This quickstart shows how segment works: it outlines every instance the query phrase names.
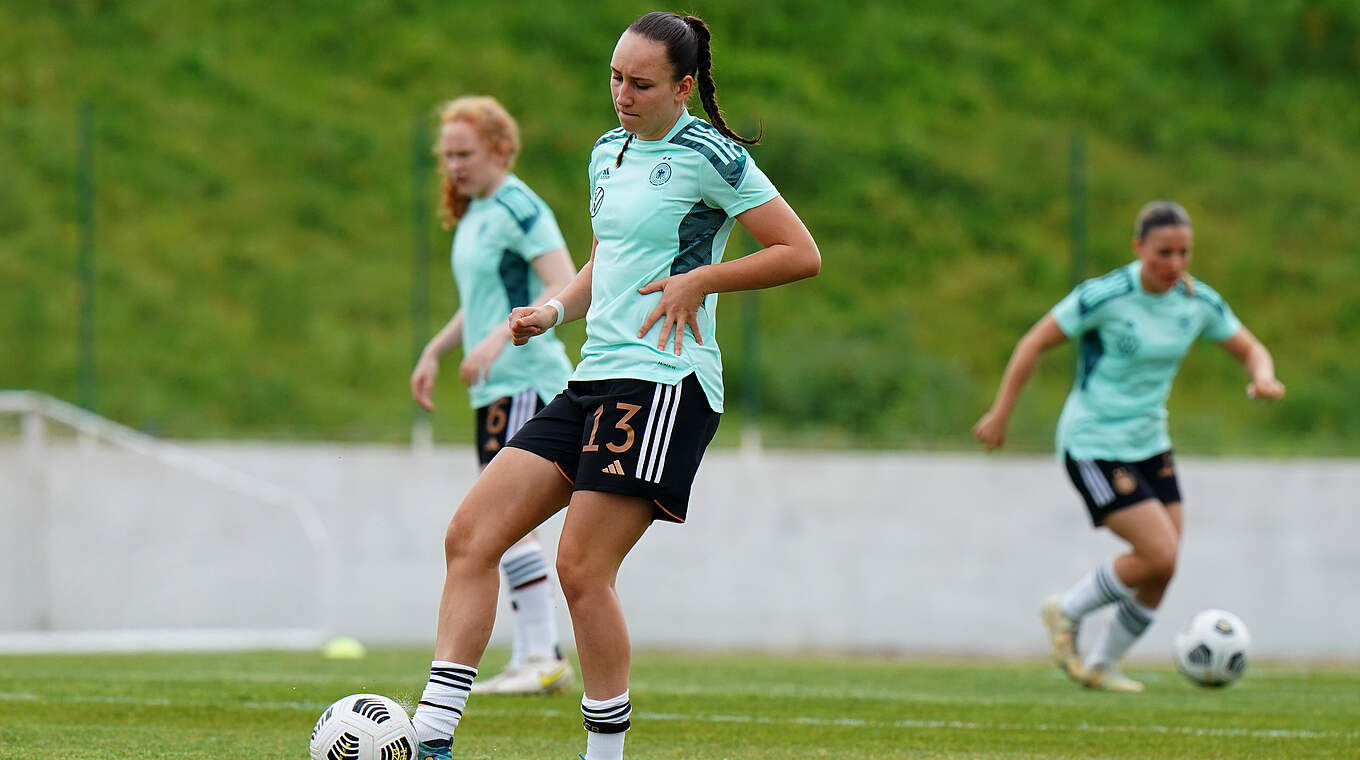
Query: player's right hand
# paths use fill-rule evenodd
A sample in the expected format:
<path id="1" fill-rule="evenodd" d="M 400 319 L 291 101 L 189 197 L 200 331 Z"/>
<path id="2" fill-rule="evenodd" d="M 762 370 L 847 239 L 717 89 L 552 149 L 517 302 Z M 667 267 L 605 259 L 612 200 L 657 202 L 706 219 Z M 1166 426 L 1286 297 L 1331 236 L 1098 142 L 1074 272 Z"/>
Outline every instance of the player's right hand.
<path id="1" fill-rule="evenodd" d="M 557 322 L 558 317 L 556 308 L 546 304 L 537 306 L 517 307 L 509 314 L 509 327 L 513 344 L 519 346 L 526 344 L 529 339 L 545 332 Z"/>
<path id="2" fill-rule="evenodd" d="M 413 398 L 419 405 L 428 411 L 434 411 L 434 406 L 431 398 L 438 372 L 438 363 L 436 359 L 422 354 L 413 371 L 410 381 L 411 390 Z"/>
<path id="3" fill-rule="evenodd" d="M 985 449 L 989 451 L 1001 447 L 1004 443 L 1007 424 L 1007 419 L 990 410 L 972 427 L 972 432 L 975 438 L 984 445 Z"/>

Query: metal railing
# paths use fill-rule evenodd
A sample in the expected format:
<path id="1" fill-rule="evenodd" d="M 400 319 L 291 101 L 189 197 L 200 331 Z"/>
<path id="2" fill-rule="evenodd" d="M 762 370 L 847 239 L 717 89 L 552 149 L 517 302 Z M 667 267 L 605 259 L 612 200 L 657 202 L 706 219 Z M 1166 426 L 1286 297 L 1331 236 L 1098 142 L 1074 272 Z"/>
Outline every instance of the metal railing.
<path id="1" fill-rule="evenodd" d="M 0 651 L 177 649 L 286 647 L 303 648 L 318 645 L 336 628 L 338 551 L 316 505 L 303 495 L 225 465 L 183 447 L 166 442 L 47 395 L 31 391 L 0 391 L 0 414 L 21 416 L 21 448 L 25 468 L 36 474 L 43 467 L 47 420 L 75 430 L 80 444 L 91 445 L 97 441 L 140 455 L 247 499 L 285 512 L 298 522 L 317 559 L 314 595 L 317 601 L 316 629 L 267 631 L 219 629 L 202 629 L 200 637 L 186 631 L 111 631 L 97 632 L 45 631 L 0 633 Z"/>

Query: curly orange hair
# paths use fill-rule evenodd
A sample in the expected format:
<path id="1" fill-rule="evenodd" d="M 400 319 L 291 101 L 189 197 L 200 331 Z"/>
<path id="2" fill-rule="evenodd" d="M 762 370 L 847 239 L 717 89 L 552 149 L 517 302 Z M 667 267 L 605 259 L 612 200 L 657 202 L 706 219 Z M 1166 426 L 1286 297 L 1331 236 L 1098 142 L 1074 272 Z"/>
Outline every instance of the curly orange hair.
<path id="1" fill-rule="evenodd" d="M 493 96 L 464 96 L 444 103 L 439 110 L 441 128 L 447 124 L 460 121 L 469 124 L 494 151 L 506 156 L 506 168 L 511 169 L 520 150 L 519 128 L 516 121 Z M 466 211 L 470 201 L 470 197 L 458 193 L 441 157 L 438 163 L 442 181 L 441 204 L 441 219 L 444 229 L 451 229 Z M 437 142 L 434 149 L 435 156 L 442 156 Z"/>

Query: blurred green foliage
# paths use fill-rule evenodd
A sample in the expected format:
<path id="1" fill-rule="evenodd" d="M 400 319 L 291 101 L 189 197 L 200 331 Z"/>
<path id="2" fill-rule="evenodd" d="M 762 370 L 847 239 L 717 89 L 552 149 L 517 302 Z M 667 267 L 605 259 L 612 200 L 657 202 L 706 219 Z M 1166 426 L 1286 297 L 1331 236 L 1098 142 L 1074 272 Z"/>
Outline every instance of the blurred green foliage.
<path id="1" fill-rule="evenodd" d="M 719 96 L 738 130 L 768 130 L 756 158 L 816 235 L 825 261 L 820 278 L 760 294 L 760 399 L 767 441 L 779 444 L 965 448 L 1016 339 L 1070 288 L 1066 145 L 1077 131 L 1087 139 L 1089 277 L 1126 262 L 1132 217 L 1146 199 L 1173 197 L 1196 217 L 1196 274 L 1219 290 L 1272 351 L 1291 396 L 1274 408 L 1246 403 L 1241 368 L 1211 345 L 1190 354 L 1171 400 L 1172 433 L 1182 452 L 1360 455 L 1360 5 L 1344 0 L 1155 2 L 1114 5 L 1094 0 L 829 3 L 807 0 L 761 5 L 701 0 L 692 7 L 713 26 Z M 73 400 L 77 387 L 76 106 L 90 101 L 96 121 L 98 412 L 163 435 L 399 441 L 409 433 L 411 344 L 411 123 L 452 95 L 494 93 L 520 118 L 525 147 L 517 170 L 553 206 L 579 264 L 590 249 L 584 160 L 595 137 L 615 125 L 607 88 L 607 60 L 622 27 L 651 6 L 618 0 L 589 3 L 324 2 L 11 0 L 0 10 L 0 387 L 36 388 Z M 1072 351 L 1048 354 L 1012 423 L 1011 448 L 1044 451 L 1071 375 Z M 437 439 L 470 440 L 471 417 L 450 356 L 438 390 Z M 722 325 L 731 399 L 738 399 L 751 353 L 738 326 L 740 299 L 726 297 Z M 446 262 L 448 235 L 431 220 L 433 331 L 457 306 Z M 736 235 L 728 256 L 750 250 L 750 239 Z M 438 187 L 429 163 L 428 203 Z M 579 346 L 579 323 L 563 336 Z"/>

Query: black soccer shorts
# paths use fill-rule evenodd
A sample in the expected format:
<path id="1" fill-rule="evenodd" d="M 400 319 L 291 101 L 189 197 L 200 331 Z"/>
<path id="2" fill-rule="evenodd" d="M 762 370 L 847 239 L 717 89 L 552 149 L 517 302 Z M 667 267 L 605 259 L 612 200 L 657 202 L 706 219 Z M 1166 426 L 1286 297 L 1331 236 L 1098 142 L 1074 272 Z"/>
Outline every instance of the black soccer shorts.
<path id="1" fill-rule="evenodd" d="M 633 379 L 573 381 L 507 443 L 553 461 L 577 491 L 597 491 L 640 497 L 653 501 L 653 519 L 681 523 L 686 519 L 690 490 L 704 452 L 716 432 L 720 415 L 712 410 L 694 373 L 673 385 Z"/>
<path id="2" fill-rule="evenodd" d="M 1157 499 L 1164 504 L 1179 503 L 1181 498 L 1172 452 L 1168 450 L 1145 460 L 1134 462 L 1103 460 L 1078 460 L 1065 453 L 1066 469 L 1073 484 L 1084 500 L 1094 526 L 1100 526 L 1111 513 L 1150 499 Z"/>
<path id="3" fill-rule="evenodd" d="M 477 452 L 480 464 L 484 468 L 513 435 L 530 419 L 545 407 L 535 390 L 529 389 L 513 396 L 503 397 L 476 410 L 476 432 Z"/>

